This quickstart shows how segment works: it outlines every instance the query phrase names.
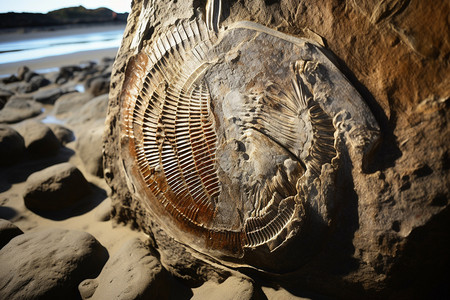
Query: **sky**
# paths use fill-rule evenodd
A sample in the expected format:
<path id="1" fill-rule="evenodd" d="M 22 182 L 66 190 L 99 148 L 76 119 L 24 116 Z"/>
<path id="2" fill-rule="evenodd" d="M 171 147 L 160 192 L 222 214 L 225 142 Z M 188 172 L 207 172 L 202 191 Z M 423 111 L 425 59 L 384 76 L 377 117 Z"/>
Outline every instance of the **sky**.
<path id="1" fill-rule="evenodd" d="M 0 6 L 0 13 L 13 12 L 23 12 L 46 13 L 50 11 L 62 8 L 82 5 L 86 8 L 92 9 L 100 7 L 105 7 L 109 8 L 114 11 L 119 13 L 126 12 L 130 12 L 131 0 L 43 0 L 2 0 Z"/>

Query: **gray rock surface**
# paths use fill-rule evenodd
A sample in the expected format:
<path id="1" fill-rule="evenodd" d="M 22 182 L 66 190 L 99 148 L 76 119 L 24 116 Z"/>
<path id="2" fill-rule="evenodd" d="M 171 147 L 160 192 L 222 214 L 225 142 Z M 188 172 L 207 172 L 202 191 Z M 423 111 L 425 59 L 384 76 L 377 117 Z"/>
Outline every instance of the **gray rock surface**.
<path id="1" fill-rule="evenodd" d="M 0 127 L 0 165 L 8 165 L 12 164 L 16 162 L 22 158 L 25 152 L 25 145 L 23 137 L 15 130 L 9 126 L 2 124 Z"/>
<path id="2" fill-rule="evenodd" d="M 24 139 L 26 148 L 28 153 L 35 157 L 45 157 L 52 156 L 58 153 L 60 146 L 60 142 L 51 129 L 46 125 L 40 122 L 34 120 L 30 120 L 20 124 L 17 129 Z"/>
<path id="3" fill-rule="evenodd" d="M 29 176 L 26 182 L 26 189 L 23 196 L 26 205 L 29 209 L 39 211 L 56 211 L 71 206 L 90 192 L 90 187 L 83 175 L 75 166 L 69 163 L 61 163 L 47 168 L 41 171 L 36 172 Z"/>
<path id="4" fill-rule="evenodd" d="M 5 245 L 9 243 L 10 240 L 19 235 L 23 234 L 23 231 L 16 226 L 12 223 L 6 220 L 2 219 L 0 219 L 0 249 L 2 249 Z"/>
<path id="5" fill-rule="evenodd" d="M 91 235 L 85 232 L 56 229 L 45 230 L 27 233 L 16 237 L 0 250 L 0 259 L 1 263 L 0 274 L 0 299 L 80 299 L 77 286 L 83 279 L 96 276 L 108 258 L 108 254 L 105 248 Z"/>
<path id="6" fill-rule="evenodd" d="M 132 239 L 127 242 L 113 255 L 109 259 L 99 276 L 95 279 L 88 279 L 82 282 L 79 286 L 79 290 L 83 299 L 120 299 L 124 300 L 143 299 L 176 299 L 181 296 L 186 289 L 176 283 L 162 267 L 157 258 L 152 255 L 142 242 L 138 239 Z"/>

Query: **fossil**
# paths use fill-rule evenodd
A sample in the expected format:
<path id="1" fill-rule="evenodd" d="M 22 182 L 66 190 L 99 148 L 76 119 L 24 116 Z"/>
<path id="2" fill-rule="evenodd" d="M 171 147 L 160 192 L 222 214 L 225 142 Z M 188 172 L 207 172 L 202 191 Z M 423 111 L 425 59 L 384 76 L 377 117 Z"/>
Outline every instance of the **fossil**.
<path id="1" fill-rule="evenodd" d="M 314 196 L 305 191 L 305 186 L 321 178 L 325 164 L 332 170 L 337 169 L 338 151 L 336 146 L 339 127 L 350 119 L 363 130 L 368 127 L 376 128 L 376 123 L 358 94 L 315 42 L 287 35 L 255 23 L 244 21 L 235 23 L 225 28 L 220 27 L 221 1 L 208 1 L 205 22 L 200 18 L 183 21 L 155 34 L 128 63 L 121 98 L 120 133 L 121 157 L 131 189 L 161 226 L 177 240 L 202 253 L 236 262 L 245 261 L 247 254 L 259 249 L 267 256 L 288 244 L 289 240 L 301 234 L 310 211 L 315 209 Z"/>

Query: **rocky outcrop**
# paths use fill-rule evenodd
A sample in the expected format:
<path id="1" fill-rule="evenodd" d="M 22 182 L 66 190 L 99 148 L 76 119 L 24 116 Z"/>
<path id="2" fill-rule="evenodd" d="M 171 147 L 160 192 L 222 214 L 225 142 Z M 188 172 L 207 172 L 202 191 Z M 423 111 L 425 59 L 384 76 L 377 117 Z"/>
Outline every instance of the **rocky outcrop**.
<path id="1" fill-rule="evenodd" d="M 448 40 L 442 32 L 448 32 L 447 17 L 450 11 L 448 3 L 433 1 L 390 1 L 379 3 L 374 1 L 314 2 L 289 0 L 285 1 L 250 0 L 246 1 L 223 1 L 221 26 L 226 27 L 243 20 L 251 21 L 286 34 L 304 38 L 325 47 L 323 51 L 335 64 L 361 96 L 380 126 L 380 138 L 372 151 L 364 152 L 366 135 L 353 131 L 343 148 L 339 148 L 341 169 L 331 181 L 331 190 L 315 184 L 308 187 L 321 195 L 334 194 L 336 198 L 327 212 L 326 234 L 318 227 L 310 226 L 299 239 L 300 245 L 319 239 L 313 251 L 304 257 L 284 256 L 284 262 L 300 263 L 296 270 L 288 274 L 269 274 L 256 271 L 242 270 L 255 278 L 261 278 L 296 295 L 311 291 L 340 298 L 383 297 L 387 295 L 402 297 L 430 297 L 435 292 L 446 292 L 444 287 L 449 277 L 449 203 L 449 166 L 450 144 L 448 140 L 450 113 L 449 66 L 447 62 L 450 49 Z M 219 269 L 225 268 L 216 260 L 212 263 L 210 258 L 159 234 L 160 229 L 147 214 L 147 209 L 136 200 L 135 186 L 124 174 L 119 142 L 122 90 L 133 70 L 126 73 L 127 68 L 142 48 L 177 20 L 202 18 L 206 15 L 205 8 L 197 1 L 134 1 L 132 10 L 122 44 L 113 69 L 108 114 L 106 122 L 104 160 L 105 177 L 112 188 L 111 196 L 116 219 L 123 222 L 131 222 L 155 238 L 162 257 L 167 253 L 175 254 L 171 247 L 182 247 Z M 169 265 L 171 273 L 181 275 L 187 273 L 191 265 L 188 258 L 181 263 Z M 240 54 L 217 59 L 237 61 Z M 234 73 L 230 72 L 223 77 L 232 77 Z M 217 272 L 225 279 L 227 273 Z"/>

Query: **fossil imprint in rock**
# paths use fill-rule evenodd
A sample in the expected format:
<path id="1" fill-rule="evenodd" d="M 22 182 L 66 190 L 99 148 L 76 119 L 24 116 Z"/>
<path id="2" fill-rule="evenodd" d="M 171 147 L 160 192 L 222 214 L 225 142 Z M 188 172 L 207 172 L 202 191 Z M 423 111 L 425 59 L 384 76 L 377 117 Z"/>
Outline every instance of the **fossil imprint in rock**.
<path id="1" fill-rule="evenodd" d="M 321 180 L 322 176 L 330 176 L 340 166 L 339 153 L 336 140 L 341 132 L 376 132 L 379 126 L 359 95 L 315 42 L 287 35 L 252 22 L 237 22 L 226 28 L 219 28 L 220 1 L 208 1 L 205 22 L 199 18 L 174 25 L 157 34 L 129 61 L 121 94 L 120 137 L 121 157 L 130 188 L 137 199 L 142 202 L 152 217 L 176 240 L 204 254 L 237 262 L 246 262 L 246 256 L 257 250 L 267 256 L 288 245 L 290 240 L 300 234 L 308 217 L 312 212 L 326 219 L 331 213 L 324 208 L 332 205 L 317 202 L 325 197 L 325 202 L 334 200 L 306 190 L 305 186 Z M 372 135 L 363 138 L 365 144 L 371 144 L 376 137 Z M 322 175 L 324 169 L 332 171 Z"/>

